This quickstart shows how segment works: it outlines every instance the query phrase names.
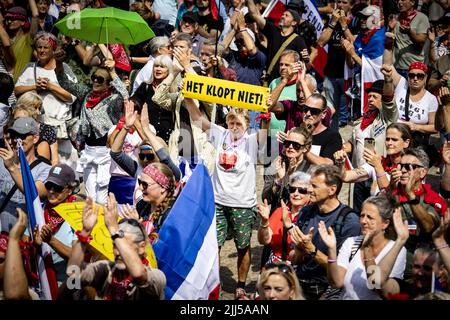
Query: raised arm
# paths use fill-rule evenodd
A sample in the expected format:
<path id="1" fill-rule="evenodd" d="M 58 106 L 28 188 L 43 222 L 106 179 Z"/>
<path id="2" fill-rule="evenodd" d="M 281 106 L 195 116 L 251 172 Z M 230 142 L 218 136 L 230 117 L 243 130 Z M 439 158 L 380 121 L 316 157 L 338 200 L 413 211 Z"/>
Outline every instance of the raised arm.
<path id="1" fill-rule="evenodd" d="M 383 64 L 383 68 L 387 70 L 389 74 L 389 78 L 392 79 L 394 87 L 396 87 L 400 80 L 400 76 L 393 65 L 393 50 L 394 38 L 394 34 L 390 32 L 386 32 L 385 43 L 385 47 L 382 60 Z"/>
<path id="2" fill-rule="evenodd" d="M 0 13 L 0 38 L 2 46 L 3 58 L 5 65 L 8 70 L 12 70 L 15 66 L 16 60 L 14 53 L 12 49 L 12 44 L 9 36 L 3 26 L 3 18 Z"/>
<path id="3" fill-rule="evenodd" d="M 448 272 L 450 272 L 450 249 L 448 244 L 445 239 L 445 235 L 447 232 L 450 222 L 450 209 L 448 209 L 446 213 L 445 218 L 441 216 L 440 226 L 434 231 L 432 235 L 433 241 L 436 247 L 436 249 L 439 253 L 443 263 Z"/>
<path id="4" fill-rule="evenodd" d="M 196 125 L 197 125 L 204 131 L 205 131 L 209 130 L 211 126 L 211 122 L 205 117 L 204 117 L 199 109 L 198 105 L 198 101 L 190 98 L 185 98 L 184 101 L 186 107 L 188 111 L 190 116 Z"/>
<path id="5" fill-rule="evenodd" d="M 32 17 L 32 19 L 30 27 L 30 34 L 33 39 L 36 34 L 37 34 L 39 26 L 39 12 L 35 0 L 29 0 L 29 6 L 31 11 Z"/>
<path id="6" fill-rule="evenodd" d="M 266 20 L 267 19 L 263 18 L 255 4 L 253 0 L 247 0 L 247 6 L 250 14 L 253 19 L 257 24 L 258 28 L 262 30 L 265 26 L 266 22 Z"/>
<path id="7" fill-rule="evenodd" d="M 257 233 L 258 242 L 262 245 L 267 245 L 271 243 L 273 233 L 270 227 L 269 222 L 270 210 L 271 206 L 268 204 L 267 199 L 264 199 L 264 203 L 260 204 L 257 205 L 258 211 L 258 213 L 261 219 L 261 222 L 258 229 L 258 235 Z"/>

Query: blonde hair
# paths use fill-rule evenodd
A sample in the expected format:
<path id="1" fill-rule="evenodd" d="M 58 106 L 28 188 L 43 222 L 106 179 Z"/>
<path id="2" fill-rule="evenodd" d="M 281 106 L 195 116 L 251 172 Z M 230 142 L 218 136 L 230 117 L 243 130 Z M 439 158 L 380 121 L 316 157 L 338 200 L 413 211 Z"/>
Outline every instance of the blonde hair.
<path id="1" fill-rule="evenodd" d="M 36 109 L 36 110 L 40 110 L 42 106 L 43 102 L 42 98 L 34 91 L 28 91 L 20 96 L 16 102 L 16 106 L 23 105 L 27 105 L 32 107 Z"/>
<path id="2" fill-rule="evenodd" d="M 15 116 L 19 111 L 23 111 L 27 113 L 29 117 L 30 117 L 39 122 L 40 115 L 39 111 L 32 106 L 30 105 L 21 104 L 15 106 L 12 112 L 13 119 Z"/>
<path id="3" fill-rule="evenodd" d="M 284 263 L 276 266 L 271 267 L 263 271 L 260 276 L 257 284 L 257 288 L 260 296 L 264 298 L 264 285 L 268 280 L 270 276 L 274 275 L 278 275 L 284 278 L 288 283 L 290 290 L 294 290 L 294 296 L 289 298 L 289 300 L 305 300 L 303 295 L 301 289 L 298 279 L 295 273 L 291 267 L 286 265 L 287 268 L 292 269 L 288 272 L 284 271 L 285 270 L 280 270 L 280 267 L 285 267 Z"/>
<path id="4" fill-rule="evenodd" d="M 153 71 L 155 66 L 162 66 L 167 68 L 168 70 L 168 76 L 173 70 L 173 65 L 172 58 L 168 55 L 158 55 L 154 60 L 153 65 L 153 69 L 151 73 L 150 78 L 148 82 L 148 84 L 151 84 L 154 80 L 154 75 Z"/>
<path id="5" fill-rule="evenodd" d="M 162 163 L 155 162 L 151 164 L 162 173 L 169 179 L 169 187 L 166 189 L 167 191 L 166 197 L 164 199 L 158 206 L 155 211 L 151 215 L 151 219 L 153 223 L 157 222 L 160 217 L 166 209 L 172 205 L 175 200 L 174 192 L 175 190 L 175 178 L 171 169 L 166 165 Z"/>
<path id="6" fill-rule="evenodd" d="M 226 117 L 226 122 L 228 123 L 229 120 L 238 116 L 244 117 L 243 118 L 247 127 L 248 128 L 250 124 L 250 120 L 249 113 L 247 109 L 233 108 L 232 108 Z"/>

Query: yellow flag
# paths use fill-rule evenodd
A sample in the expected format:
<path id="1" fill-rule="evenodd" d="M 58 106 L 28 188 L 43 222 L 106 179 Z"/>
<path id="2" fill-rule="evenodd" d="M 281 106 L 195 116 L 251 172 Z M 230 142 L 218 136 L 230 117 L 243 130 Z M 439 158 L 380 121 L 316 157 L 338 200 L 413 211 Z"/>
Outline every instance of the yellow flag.
<path id="1" fill-rule="evenodd" d="M 89 244 L 111 261 L 114 261 L 113 244 L 110 234 L 105 224 L 104 217 L 104 208 L 102 205 L 94 204 L 94 206 L 100 206 L 99 210 L 97 223 L 91 233 L 93 239 Z M 74 202 L 70 203 L 62 203 L 53 209 L 75 230 L 82 230 L 82 214 L 85 203 L 83 202 Z M 157 264 L 155 255 L 150 244 L 146 248 L 147 257 L 150 267 L 157 268 Z"/>
<path id="2" fill-rule="evenodd" d="M 184 80 L 183 93 L 185 97 L 224 105 L 228 105 L 233 107 L 254 110 L 267 113 L 268 112 L 268 108 L 266 104 L 267 98 L 270 92 L 269 88 L 213 78 L 190 74 L 186 74 Z"/>

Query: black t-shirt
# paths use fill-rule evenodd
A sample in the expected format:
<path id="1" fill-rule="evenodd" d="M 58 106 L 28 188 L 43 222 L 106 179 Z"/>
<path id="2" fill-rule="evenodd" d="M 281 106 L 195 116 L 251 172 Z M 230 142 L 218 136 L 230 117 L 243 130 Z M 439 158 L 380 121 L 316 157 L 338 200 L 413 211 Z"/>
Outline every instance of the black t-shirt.
<path id="1" fill-rule="evenodd" d="M 324 71 L 325 76 L 333 78 L 343 78 L 344 76 L 345 53 L 345 49 L 342 48 L 341 44 L 341 40 L 344 36 L 340 23 L 337 23 L 333 32 L 328 42 L 327 41 L 328 47 L 328 59 Z"/>
<path id="2" fill-rule="evenodd" d="M 266 36 L 268 41 L 267 54 L 267 62 L 266 66 L 268 67 L 279 49 L 283 44 L 290 36 L 282 36 L 279 28 L 274 25 L 271 21 L 267 20 L 264 28 L 262 32 Z M 293 50 L 299 53 L 304 49 L 307 48 L 305 43 L 302 37 L 298 36 L 285 48 L 288 49 Z M 278 60 L 269 76 L 269 82 L 276 78 L 280 77 L 279 70 L 279 62 Z"/>
<path id="3" fill-rule="evenodd" d="M 328 158 L 333 160 L 334 158 L 333 156 L 335 152 L 341 149 L 342 145 L 342 138 L 339 132 L 332 130 L 328 128 L 322 132 L 316 135 L 313 135 L 312 142 L 312 146 L 320 146 L 320 156 Z"/>
<path id="4" fill-rule="evenodd" d="M 305 43 L 306 44 L 308 48 L 308 52 L 310 52 L 309 48 L 312 47 L 316 47 L 317 41 L 317 35 L 316 30 L 312 24 L 309 21 L 305 20 L 305 21 L 298 25 L 297 28 L 297 34 L 304 39 Z"/>
<path id="5" fill-rule="evenodd" d="M 198 15 L 199 21 L 199 26 L 204 28 L 208 33 L 212 30 L 217 30 L 222 31 L 224 26 L 223 20 L 219 15 L 218 20 L 214 19 L 211 13 L 207 14 L 209 15 L 203 16 Z"/>

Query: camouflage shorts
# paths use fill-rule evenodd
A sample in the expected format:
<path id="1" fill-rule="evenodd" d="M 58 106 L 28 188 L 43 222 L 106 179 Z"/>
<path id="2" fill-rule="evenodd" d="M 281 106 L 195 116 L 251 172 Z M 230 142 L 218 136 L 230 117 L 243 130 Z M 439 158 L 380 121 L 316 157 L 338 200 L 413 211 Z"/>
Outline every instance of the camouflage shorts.
<path id="1" fill-rule="evenodd" d="M 230 225 L 234 238 L 235 243 L 238 249 L 243 249 L 249 246 L 252 233 L 252 228 L 256 219 L 256 208 L 232 208 L 216 204 L 216 214 L 217 236 L 219 248 L 223 246 L 226 238 L 229 225 Z"/>

